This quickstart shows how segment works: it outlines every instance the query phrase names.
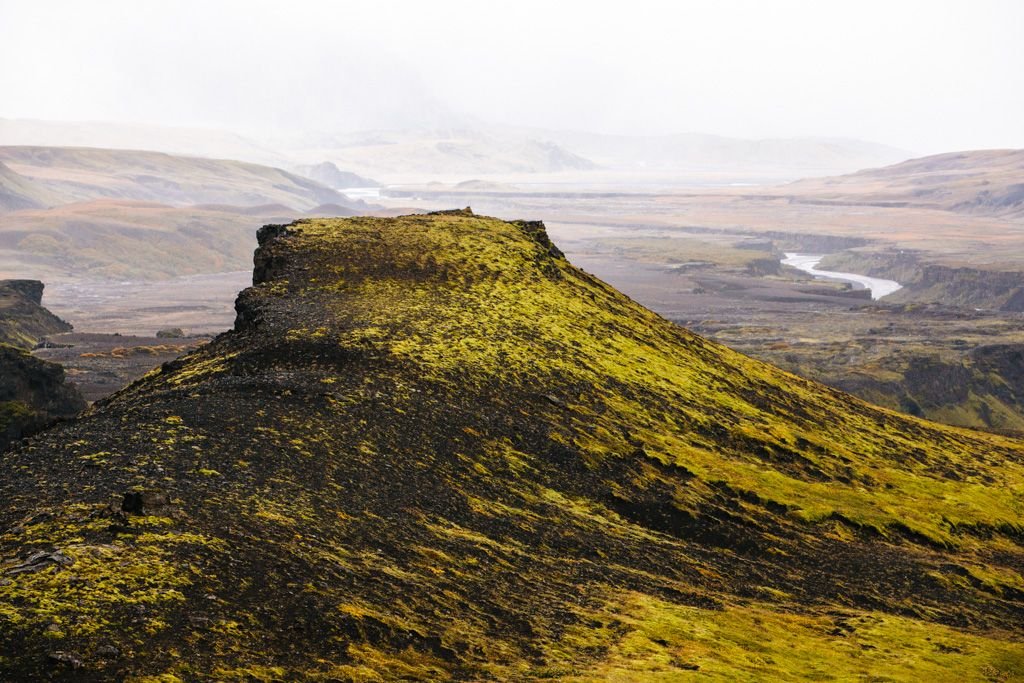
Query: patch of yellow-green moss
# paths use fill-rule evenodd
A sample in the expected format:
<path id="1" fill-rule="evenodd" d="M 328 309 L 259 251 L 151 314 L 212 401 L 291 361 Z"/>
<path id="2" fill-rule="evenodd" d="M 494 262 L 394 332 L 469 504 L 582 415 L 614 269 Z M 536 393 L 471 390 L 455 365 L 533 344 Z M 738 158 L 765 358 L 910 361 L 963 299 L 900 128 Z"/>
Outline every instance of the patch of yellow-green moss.
<path id="1" fill-rule="evenodd" d="M 702 680 L 739 682 L 828 680 L 833 681 L 1009 681 L 1024 678 L 1024 643 L 1001 637 L 985 636 L 890 615 L 841 609 L 828 612 L 781 612 L 769 604 L 731 605 L 718 612 L 674 605 L 644 596 L 626 595 L 595 615 L 588 626 L 571 629 L 560 643 L 555 658 L 564 662 L 557 678 L 578 683 L 611 680 L 678 681 Z M 592 666 L 573 666 L 577 652 L 604 645 L 614 642 L 600 663 Z"/>

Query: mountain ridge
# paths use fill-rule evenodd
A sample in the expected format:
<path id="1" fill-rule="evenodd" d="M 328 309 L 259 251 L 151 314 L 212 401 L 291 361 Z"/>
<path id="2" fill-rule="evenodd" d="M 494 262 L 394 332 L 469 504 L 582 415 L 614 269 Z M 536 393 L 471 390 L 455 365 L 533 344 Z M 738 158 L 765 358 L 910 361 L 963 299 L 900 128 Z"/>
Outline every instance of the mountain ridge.
<path id="1" fill-rule="evenodd" d="M 357 174 L 393 182 L 421 182 L 438 176 L 454 182 L 481 175 L 534 174 L 578 174 L 592 171 L 637 174 L 654 174 L 666 182 L 676 174 L 723 174 L 732 179 L 788 180 L 812 173 L 844 173 L 907 159 L 911 153 L 891 146 L 857 139 L 808 137 L 751 139 L 699 133 L 652 135 L 603 133 L 489 123 L 482 120 L 451 120 L 445 125 L 324 132 L 310 131 L 271 135 L 264 140 L 227 131 L 108 123 L 0 120 L 0 145 L 63 145 L 152 150 L 178 155 L 229 158 L 278 167 L 309 165 L 329 160 Z"/>

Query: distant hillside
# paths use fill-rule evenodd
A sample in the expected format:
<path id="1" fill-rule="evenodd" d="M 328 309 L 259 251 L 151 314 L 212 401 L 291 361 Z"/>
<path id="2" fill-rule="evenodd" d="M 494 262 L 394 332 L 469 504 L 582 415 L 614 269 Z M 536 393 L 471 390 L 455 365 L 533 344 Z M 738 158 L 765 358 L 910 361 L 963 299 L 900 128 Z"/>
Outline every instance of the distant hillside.
<path id="1" fill-rule="evenodd" d="M 16 173 L 0 162 L 0 212 L 31 208 L 40 208 L 57 201 L 56 197 L 27 178 Z"/>
<path id="2" fill-rule="evenodd" d="M 870 169 L 839 177 L 810 179 L 789 185 L 786 189 L 796 191 L 803 197 L 838 203 L 868 203 L 880 205 L 910 205 L 1001 217 L 1024 217 L 1024 150 L 980 150 L 936 155 L 911 160 L 882 168 Z"/>
<path id="3" fill-rule="evenodd" d="M 312 220 L 261 229 L 252 287 L 238 296 L 235 330 L 146 376 L 73 423 L 58 426 L 0 458 L 0 678 L 11 680 L 268 681 L 801 681 L 1008 681 L 1024 678 L 1024 512 L 1024 442 L 929 423 L 882 409 L 758 362 L 678 328 L 566 261 L 540 223 L 497 221 L 462 212 L 423 216 Z"/>
<path id="4" fill-rule="evenodd" d="M 154 152 L 83 148 L 45 147 L 0 147 L 0 162 L 52 196 L 50 205 L 104 198 L 150 201 L 173 205 L 218 204 L 249 206 L 277 203 L 298 209 L 308 209 L 327 202 L 353 206 L 343 195 L 314 181 L 279 169 L 236 161 L 176 156 Z"/>
<path id="5" fill-rule="evenodd" d="M 0 214 L 0 275 L 68 279 L 161 279 L 190 274 L 243 270 L 251 268 L 251 257 L 255 242 L 251 225 L 269 222 L 288 222 L 303 214 L 285 206 L 267 205 L 247 208 L 218 205 L 176 207 L 150 202 L 105 199 L 66 205 L 50 209 L 39 209 Z"/>

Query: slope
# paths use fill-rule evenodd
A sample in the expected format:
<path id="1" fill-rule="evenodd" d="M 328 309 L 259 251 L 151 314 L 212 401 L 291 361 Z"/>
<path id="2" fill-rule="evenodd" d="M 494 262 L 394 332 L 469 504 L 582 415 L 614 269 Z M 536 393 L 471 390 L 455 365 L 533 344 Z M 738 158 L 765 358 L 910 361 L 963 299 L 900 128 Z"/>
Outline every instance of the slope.
<path id="1" fill-rule="evenodd" d="M 31 208 L 38 208 L 53 200 L 53 196 L 24 177 L 16 173 L 0 162 L 0 212 Z"/>
<path id="2" fill-rule="evenodd" d="M 275 203 L 298 209 L 307 209 L 330 202 L 346 206 L 357 206 L 342 195 L 312 180 L 275 168 L 236 161 L 176 156 L 155 152 L 88 148 L 11 146 L 0 148 L 0 162 L 57 198 L 62 203 L 108 198 L 159 202 L 178 206 L 197 204 L 227 204 L 241 206 L 253 206 Z"/>
<path id="3" fill-rule="evenodd" d="M 133 200 L 100 199 L 46 209 L 24 210 L 0 215 L 0 273 L 38 276 L 53 281 L 60 279 L 111 279 L 156 280 L 191 274 L 242 270 L 248 268 L 255 243 L 251 227 L 254 222 L 291 220 L 302 214 L 285 206 L 269 205 L 246 208 L 217 205 L 174 207 L 158 203 Z"/>
<path id="4" fill-rule="evenodd" d="M 839 177 L 810 179 L 788 185 L 787 190 L 798 191 L 800 201 L 809 196 L 838 203 L 861 203 L 882 206 L 913 206 L 1008 218 L 1024 218 L 1024 150 L 975 150 L 923 157 L 880 168 L 874 168 Z"/>
<path id="5" fill-rule="evenodd" d="M 0 459 L 0 558 L 0 677 L 158 680 L 678 680 L 931 679 L 1004 679 L 1024 675 L 1022 496 L 1024 446 L 1018 441 L 931 424 L 877 408 L 755 361 L 670 324 L 564 260 L 539 223 L 509 223 L 457 212 L 430 216 L 309 220 L 260 230 L 253 286 L 238 297 L 236 330 L 147 376 L 72 424 L 57 427 Z"/>

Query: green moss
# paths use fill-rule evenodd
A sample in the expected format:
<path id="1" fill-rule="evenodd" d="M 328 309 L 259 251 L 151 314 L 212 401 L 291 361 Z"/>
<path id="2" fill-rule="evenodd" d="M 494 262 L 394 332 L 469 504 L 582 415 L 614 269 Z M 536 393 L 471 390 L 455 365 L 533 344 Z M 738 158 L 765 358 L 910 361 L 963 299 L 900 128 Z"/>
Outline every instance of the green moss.
<path id="1" fill-rule="evenodd" d="M 9 425 L 17 423 L 22 423 L 37 416 L 39 414 L 27 404 L 21 401 L 5 401 L 0 403 L 0 431 L 7 429 Z"/>
<path id="2" fill-rule="evenodd" d="M 73 561 L 73 571 L 55 566 L 31 572 L 14 575 L 6 585 L 0 586 L 0 619 L 7 629 L 30 630 L 51 623 L 61 623 L 73 616 L 62 628 L 67 634 L 76 637 L 87 636 L 113 627 L 118 622 L 110 620 L 112 614 L 129 605 L 155 605 L 184 602 L 184 597 L 179 590 L 192 582 L 167 560 L 166 553 L 156 544 L 127 545 L 120 542 L 103 545 L 70 544 L 59 549 Z"/>
<path id="3" fill-rule="evenodd" d="M 595 419 L 588 414 L 584 445 L 597 461 L 624 446 L 616 436 L 626 427 L 645 443 L 655 444 L 662 461 L 682 465 L 708 480 L 724 481 L 734 488 L 789 507 L 804 520 L 822 520 L 838 514 L 862 526 L 883 530 L 896 523 L 941 543 L 956 543 L 953 526 L 1018 524 L 1024 469 L 1019 462 L 1004 462 L 997 472 L 1001 487 L 936 477 L 931 466 L 968 467 L 979 449 L 1011 447 L 1011 442 L 931 425 L 875 409 L 685 333 L 596 280 L 583 277 L 564 260 L 547 260 L 544 246 L 513 226 L 491 219 L 433 215 L 388 222 L 378 219 L 306 221 L 292 230 L 300 244 L 366 241 L 373 270 L 363 275 L 355 263 L 345 268 L 348 295 L 338 305 L 349 321 L 338 341 L 344 347 L 370 346 L 420 367 L 440 381 L 467 383 L 504 382 L 552 387 L 576 385 L 595 388 L 588 400 L 612 409 Z M 827 481 L 818 482 L 766 467 L 764 459 L 749 456 L 752 445 L 775 452 L 802 449 L 806 464 L 825 474 Z M 702 440 L 693 429 L 720 424 L 732 433 L 732 444 Z M 902 463 L 891 455 L 910 451 L 920 452 Z M 672 417 L 651 407 L 674 406 Z M 381 270 L 398 273 L 394 278 L 377 275 Z M 865 480 L 881 485 L 865 489 Z M 743 395 L 762 397 L 757 404 Z"/>
<path id="4" fill-rule="evenodd" d="M 635 595 L 594 616 L 599 630 L 573 630 L 564 638 L 562 656 L 572 662 L 575 649 L 608 642 L 609 630 L 623 633 L 599 665 L 575 675 L 559 676 L 567 681 L 629 680 L 638 676 L 646 681 L 761 681 L 856 680 L 885 681 L 1008 681 L 1024 677 L 1024 643 L 1006 642 L 1005 636 L 987 637 L 879 613 L 842 610 L 824 613 L 779 612 L 769 605 L 730 606 L 719 612 L 677 606 Z"/>

